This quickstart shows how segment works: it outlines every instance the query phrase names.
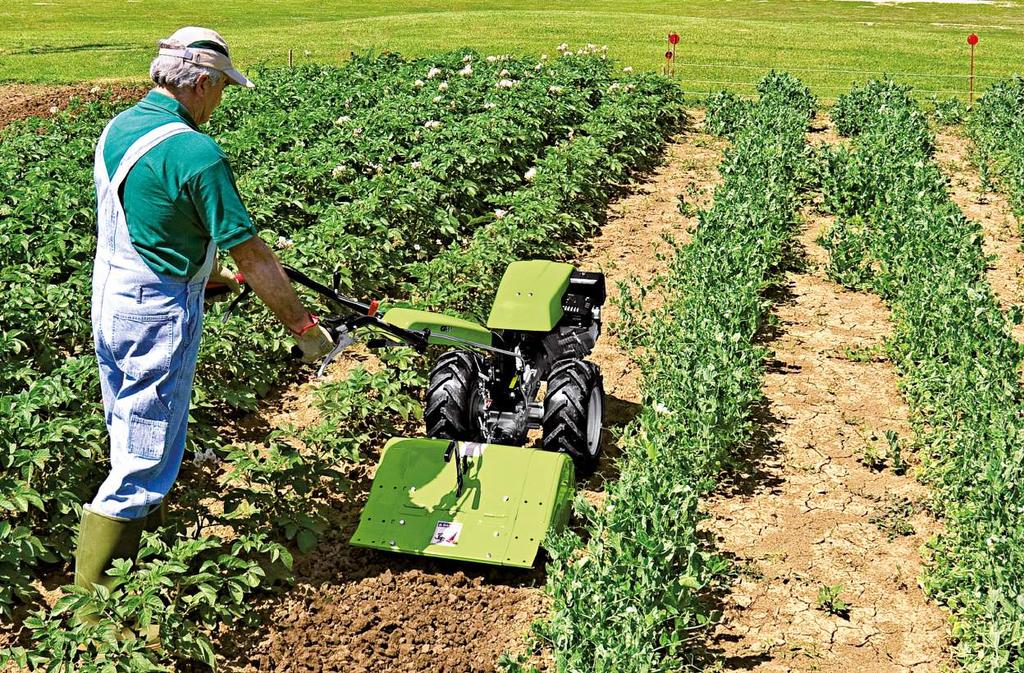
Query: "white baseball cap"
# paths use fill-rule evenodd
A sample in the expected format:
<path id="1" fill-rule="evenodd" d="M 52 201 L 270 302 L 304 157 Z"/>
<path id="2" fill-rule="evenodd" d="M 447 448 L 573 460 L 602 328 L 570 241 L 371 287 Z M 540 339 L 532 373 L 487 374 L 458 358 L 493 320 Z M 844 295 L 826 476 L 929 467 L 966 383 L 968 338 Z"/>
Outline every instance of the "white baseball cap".
<path id="1" fill-rule="evenodd" d="M 191 26 L 182 28 L 169 37 L 158 42 L 159 55 L 177 57 L 194 64 L 209 67 L 223 72 L 229 78 L 229 83 L 251 88 L 256 85 L 233 67 L 226 42 L 217 32 L 204 28 Z"/>

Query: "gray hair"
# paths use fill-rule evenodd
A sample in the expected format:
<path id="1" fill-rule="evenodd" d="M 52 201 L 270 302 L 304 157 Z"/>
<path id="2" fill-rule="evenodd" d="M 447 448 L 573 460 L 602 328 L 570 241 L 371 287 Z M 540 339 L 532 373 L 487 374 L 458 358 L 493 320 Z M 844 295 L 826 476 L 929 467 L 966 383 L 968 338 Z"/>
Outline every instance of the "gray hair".
<path id="1" fill-rule="evenodd" d="M 174 88 L 190 88 L 194 87 L 200 75 L 206 74 L 212 84 L 217 85 L 227 75 L 219 70 L 189 62 L 175 56 L 158 55 L 151 63 L 150 70 L 150 77 L 157 85 Z M 169 44 L 165 45 L 173 48 L 184 48 L 184 45 Z"/>

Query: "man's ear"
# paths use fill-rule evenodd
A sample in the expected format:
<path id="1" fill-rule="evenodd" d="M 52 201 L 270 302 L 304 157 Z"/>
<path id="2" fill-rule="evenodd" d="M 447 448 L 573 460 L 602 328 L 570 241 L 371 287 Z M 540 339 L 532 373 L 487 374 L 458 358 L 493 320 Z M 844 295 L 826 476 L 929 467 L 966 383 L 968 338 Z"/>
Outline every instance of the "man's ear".
<path id="1" fill-rule="evenodd" d="M 205 73 L 200 73 L 196 79 L 194 87 L 196 93 L 202 96 L 207 94 L 211 85 L 209 75 Z"/>

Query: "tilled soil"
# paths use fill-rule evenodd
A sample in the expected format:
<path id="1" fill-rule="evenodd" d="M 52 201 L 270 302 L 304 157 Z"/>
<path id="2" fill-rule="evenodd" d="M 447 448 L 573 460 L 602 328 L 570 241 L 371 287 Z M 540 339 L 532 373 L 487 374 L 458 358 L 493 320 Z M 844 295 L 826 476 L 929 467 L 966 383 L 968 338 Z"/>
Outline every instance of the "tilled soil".
<path id="1" fill-rule="evenodd" d="M 1024 298 L 1020 276 L 1024 270 L 1024 255 L 1022 251 L 1019 224 L 1005 195 L 998 191 L 984 191 L 977 168 L 971 158 L 973 143 L 960 128 L 948 127 L 937 133 L 936 159 L 949 180 L 948 193 L 968 218 L 980 224 L 984 235 L 983 249 L 992 259 L 987 272 L 987 278 L 1004 311 L 1021 303 Z M 1018 342 L 1024 342 L 1024 325 L 1014 326 L 1013 333 Z"/>
<path id="2" fill-rule="evenodd" d="M 12 121 L 32 116 L 48 117 L 67 107 L 71 99 L 76 97 L 88 102 L 110 95 L 113 100 L 134 102 L 142 98 L 150 87 L 141 85 L 103 84 L 86 84 L 60 87 L 37 85 L 12 84 L 0 86 L 0 130 Z"/>
<path id="3" fill-rule="evenodd" d="M 830 221 L 808 205 L 795 252 L 804 262 L 803 268 L 787 271 L 774 311 L 779 323 L 764 338 L 774 352 L 762 387 L 767 401 L 757 417 L 764 434 L 748 456 L 745 470 L 726 483 L 708 504 L 709 528 L 723 551 L 737 560 L 741 572 L 723 605 L 724 617 L 713 639 L 724 660 L 724 670 L 769 672 L 814 671 L 926 672 L 942 670 L 947 661 L 947 619 L 943 611 L 927 600 L 919 585 L 922 545 L 940 528 L 924 507 L 928 491 L 908 474 L 896 474 L 886 432 L 895 433 L 905 459 L 912 436 L 906 405 L 898 390 L 897 374 L 884 355 L 883 343 L 891 331 L 888 309 L 875 295 L 847 291 L 826 278 L 827 253 L 815 242 Z M 823 587 L 835 587 L 846 607 L 834 602 L 832 614 L 821 600 Z M 833 141 L 826 123 L 810 139 L 814 143 Z"/>
<path id="4" fill-rule="evenodd" d="M 523 652 L 531 623 L 544 617 L 549 606 L 542 590 L 544 578 L 542 558 L 533 571 L 495 569 L 478 565 L 442 562 L 353 548 L 346 544 L 357 522 L 369 479 L 356 483 L 347 504 L 335 512 L 338 529 L 326 537 L 311 554 L 296 561 L 296 586 L 263 606 L 266 622 L 257 633 L 224 632 L 219 638 L 226 671 L 344 671 L 493 672 L 502 652 Z M 615 282 L 633 275 L 646 282 L 661 267 L 654 250 L 666 248 L 660 237 L 666 232 L 682 238 L 696 221 L 680 212 L 676 196 L 687 193 L 697 208 L 706 205 L 716 179 L 722 141 L 690 132 L 669 145 L 664 164 L 611 207 L 606 225 L 576 262 L 580 268 L 605 271 L 611 297 L 619 294 Z M 615 435 L 639 410 L 638 374 L 630 356 L 617 345 L 614 325 L 617 315 L 611 298 L 606 306 L 605 330 L 592 357 L 603 369 L 607 398 L 605 454 L 600 471 L 579 488 L 591 499 L 602 498 L 605 480 L 614 478 Z M 301 385 L 275 397 L 273 403 L 247 424 L 264 429 L 288 422 L 301 425 L 317 421 L 309 385 Z M 532 662 L 542 670 L 550 670 L 549 658 L 540 652 Z M 372 356 L 356 355 L 368 365 Z"/>

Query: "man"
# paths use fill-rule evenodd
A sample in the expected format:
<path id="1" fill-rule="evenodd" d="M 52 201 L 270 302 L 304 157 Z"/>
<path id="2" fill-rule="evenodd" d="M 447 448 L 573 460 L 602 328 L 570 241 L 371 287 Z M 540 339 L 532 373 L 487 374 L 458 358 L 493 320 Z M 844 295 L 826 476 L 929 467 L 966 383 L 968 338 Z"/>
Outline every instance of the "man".
<path id="1" fill-rule="evenodd" d="M 131 558 L 137 552 L 142 531 L 156 524 L 161 504 L 176 479 L 184 451 L 187 420 L 203 316 L 203 295 L 208 279 L 239 289 L 234 276 L 216 263 L 217 248 L 227 249 L 253 290 L 294 335 L 307 363 L 325 355 L 333 346 L 330 335 L 301 304 L 276 257 L 258 235 L 241 201 L 225 156 L 213 139 L 197 130 L 217 108 L 226 85 L 255 86 L 233 67 L 225 40 L 212 30 L 187 26 L 161 42 L 149 72 L 156 86 L 139 104 L 117 116 L 106 128 L 97 144 L 94 175 L 98 202 L 98 240 L 93 279 L 92 319 L 111 454 L 111 470 L 91 504 L 84 509 L 76 555 L 75 584 L 91 588 L 95 584 L 107 584 L 105 573 L 114 558 Z"/>

